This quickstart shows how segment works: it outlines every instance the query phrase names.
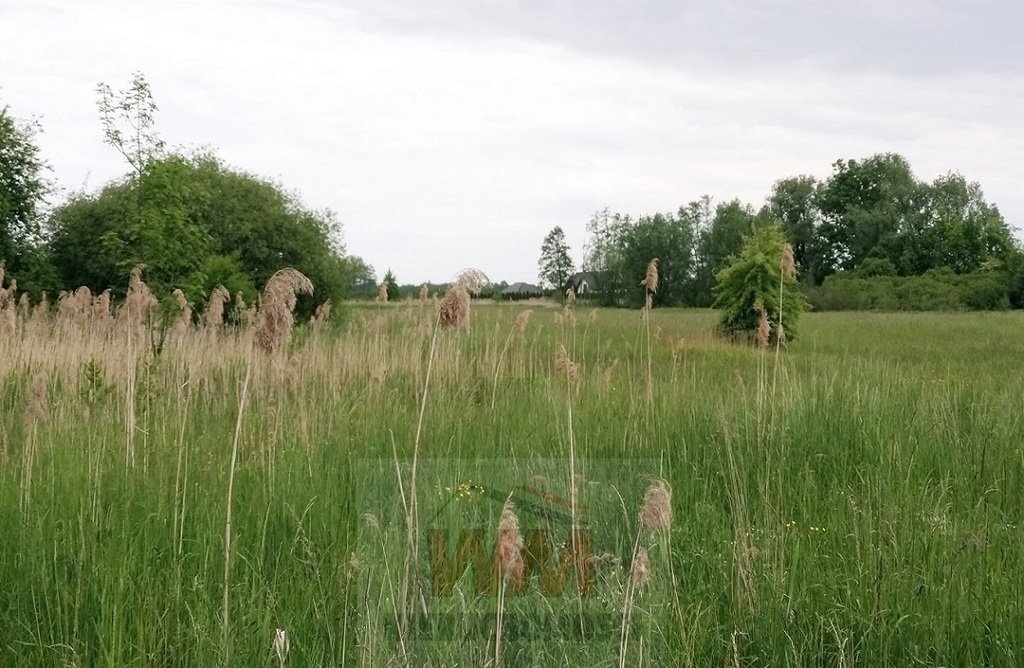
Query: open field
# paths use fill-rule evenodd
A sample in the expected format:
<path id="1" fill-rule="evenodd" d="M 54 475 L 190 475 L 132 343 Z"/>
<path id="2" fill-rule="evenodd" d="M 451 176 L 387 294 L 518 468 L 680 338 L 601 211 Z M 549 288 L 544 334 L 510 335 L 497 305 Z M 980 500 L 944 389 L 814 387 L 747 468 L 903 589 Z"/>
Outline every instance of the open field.
<path id="1" fill-rule="evenodd" d="M 275 666 L 271 642 L 278 627 L 290 634 L 287 666 L 486 665 L 500 653 L 503 665 L 620 665 L 622 604 L 630 597 L 630 564 L 638 543 L 650 553 L 649 580 L 633 593 L 625 665 L 1017 666 L 1024 663 L 1024 314 L 808 314 L 799 339 L 779 356 L 716 340 L 712 311 L 653 310 L 647 329 L 637 311 L 534 308 L 521 330 L 514 322 L 524 307 L 475 305 L 468 328 L 436 332 L 433 305 L 348 306 L 336 331 L 297 330 L 288 351 L 274 358 L 252 352 L 251 332 L 176 331 L 158 358 L 117 327 L 83 320 L 27 321 L 0 345 L 0 666 Z M 454 573 L 449 593 L 438 597 L 430 521 L 450 528 L 449 557 L 459 530 L 479 529 L 489 551 L 497 537 L 502 500 L 527 478 L 552 498 L 578 495 L 592 540 L 594 588 L 581 594 L 570 573 L 555 594 L 533 581 L 514 595 L 503 586 L 477 595 L 470 573 Z M 637 518 L 645 487 L 660 476 L 671 485 L 673 518 L 669 531 L 640 531 Z M 418 425 L 417 560 L 406 560 L 408 502 Z M 233 484 L 230 562 L 225 570 L 225 523 L 235 430 L 239 450 Z M 505 605 L 505 636 L 496 650 L 497 615 Z M 428 503 L 441 497 L 467 506 L 444 505 L 428 518 Z M 432 623 L 452 626 L 443 641 L 430 634 Z M 408 562 L 416 584 L 402 583 Z M 225 579 L 230 622 L 224 626 Z M 555 368 L 560 346 L 568 359 Z"/>

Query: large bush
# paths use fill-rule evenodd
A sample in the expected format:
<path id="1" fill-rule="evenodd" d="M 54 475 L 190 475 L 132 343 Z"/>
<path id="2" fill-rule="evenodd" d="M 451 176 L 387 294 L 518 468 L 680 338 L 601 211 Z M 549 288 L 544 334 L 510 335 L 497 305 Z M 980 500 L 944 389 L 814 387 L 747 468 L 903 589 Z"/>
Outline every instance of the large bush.
<path id="1" fill-rule="evenodd" d="M 936 311 L 975 310 L 998 310 L 1010 308 L 1014 285 L 1013 276 L 1002 270 L 959 274 L 940 269 L 930 271 L 920 276 L 905 277 L 874 275 L 866 276 L 859 272 L 841 272 L 828 277 L 821 286 L 804 288 L 808 299 L 816 310 Z"/>
<path id="2" fill-rule="evenodd" d="M 731 335 L 740 335 L 755 332 L 758 328 L 760 309 L 764 309 L 772 323 L 771 340 L 775 340 L 778 330 L 777 325 L 781 323 L 788 341 L 797 337 L 797 321 L 808 305 L 798 286 L 794 272 L 783 272 L 782 263 L 786 240 L 779 226 L 756 227 L 745 240 L 741 251 L 718 274 L 714 306 L 722 311 L 720 325 L 722 330 Z"/>

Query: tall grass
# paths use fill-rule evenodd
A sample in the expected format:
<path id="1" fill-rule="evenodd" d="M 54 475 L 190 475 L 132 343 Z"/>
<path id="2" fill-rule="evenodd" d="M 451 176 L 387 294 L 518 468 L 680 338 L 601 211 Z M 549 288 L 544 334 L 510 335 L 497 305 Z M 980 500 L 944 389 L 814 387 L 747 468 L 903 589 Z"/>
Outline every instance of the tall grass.
<path id="1" fill-rule="evenodd" d="M 438 312 L 424 304 L 335 305 L 346 321 L 338 328 L 301 329 L 274 355 L 252 355 L 252 331 L 219 324 L 172 335 L 158 358 L 114 321 L 22 317 L 0 344 L 0 600 L 0 666 L 283 665 L 278 630 L 288 630 L 287 666 L 483 665 L 498 656 L 505 665 L 618 665 L 621 615 L 630 585 L 628 665 L 1020 665 L 1024 660 L 1024 464 L 1023 377 L 1024 317 L 1018 313 L 959 315 L 807 314 L 801 339 L 782 354 L 778 391 L 765 393 L 765 353 L 717 341 L 712 312 L 658 310 L 658 332 L 638 339 L 635 312 L 599 311 L 571 341 L 556 310 L 537 308 L 514 346 L 506 343 L 519 309 L 477 305 L 468 326 L 433 339 Z M 379 586 L 387 573 L 401 574 L 407 537 L 393 463 L 413 456 L 474 471 L 498 461 L 516 471 L 533 458 L 563 460 L 572 437 L 583 507 L 611 508 L 599 521 L 628 528 L 628 539 L 599 557 L 594 599 L 618 612 L 610 637 L 552 637 L 550 603 L 534 591 L 503 590 L 501 639 L 495 626 L 496 594 L 475 595 L 466 574 L 446 602 L 461 620 L 487 610 L 491 635 L 432 644 L 414 627 L 400 643 L 392 631 L 398 586 Z M 645 575 L 629 572 L 645 483 L 600 498 L 588 487 L 599 459 L 657 475 L 671 488 L 672 527 L 643 542 Z M 551 362 L 566 343 L 576 368 L 569 395 L 572 424 L 567 435 L 566 373 Z M 390 485 L 358 474 L 367 460 L 388 468 Z M 486 544 L 493 546 L 501 507 L 477 506 L 492 519 Z M 230 543 L 225 543 L 226 489 L 233 470 Z M 375 522 L 383 545 L 372 549 L 360 538 Z M 420 419 L 430 360 L 428 416 Z M 513 620 L 537 622 L 515 635 Z M 653 378 L 653 392 L 636 391 Z M 225 549 L 232 565 L 225 583 Z"/>

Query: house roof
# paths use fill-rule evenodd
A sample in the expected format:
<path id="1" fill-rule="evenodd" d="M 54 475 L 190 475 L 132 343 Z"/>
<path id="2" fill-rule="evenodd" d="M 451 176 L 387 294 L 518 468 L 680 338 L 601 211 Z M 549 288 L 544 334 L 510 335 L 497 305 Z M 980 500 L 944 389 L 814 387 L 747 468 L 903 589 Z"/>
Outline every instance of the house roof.
<path id="1" fill-rule="evenodd" d="M 540 295 L 544 293 L 538 286 L 522 282 L 517 282 L 511 284 L 502 291 L 501 294 L 511 295 L 518 294 L 533 294 Z"/>

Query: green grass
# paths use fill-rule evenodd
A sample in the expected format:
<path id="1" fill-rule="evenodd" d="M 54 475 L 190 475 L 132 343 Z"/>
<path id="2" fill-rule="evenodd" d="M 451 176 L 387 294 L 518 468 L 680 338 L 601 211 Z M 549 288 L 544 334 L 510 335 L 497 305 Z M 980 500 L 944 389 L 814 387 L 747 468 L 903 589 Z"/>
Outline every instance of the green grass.
<path id="1" fill-rule="evenodd" d="M 775 356 L 715 340 L 711 311 L 653 311 L 653 401 L 646 395 L 647 346 L 637 311 L 576 309 L 575 325 L 537 307 L 525 332 L 510 335 L 518 307 L 479 305 L 467 330 L 440 333 L 423 426 L 419 491 L 424 504 L 444 481 L 481 480 L 503 491 L 540 466 L 550 467 L 552 491 L 569 494 L 557 468 L 567 460 L 570 423 L 580 470 L 595 484 L 580 491 L 600 550 L 609 552 L 594 597 L 547 599 L 533 587 L 507 601 L 518 627 L 503 653 L 505 665 L 618 665 L 618 621 L 644 482 L 662 475 L 674 489 L 671 537 L 650 538 L 652 577 L 634 612 L 628 665 L 1016 666 L 1024 661 L 1024 435 L 1023 314 L 809 314 L 802 323 L 801 336 L 781 357 L 774 392 Z M 431 309 L 417 306 L 350 307 L 344 329 L 326 336 L 298 335 L 288 358 L 259 362 L 244 415 L 235 487 L 228 643 L 221 634 L 227 477 L 245 362 L 244 344 L 173 341 L 162 359 L 137 365 L 135 466 L 126 465 L 125 413 L 127 373 L 123 337 L 56 339 L 40 332 L 0 344 L 0 629 L 0 666 L 274 666 L 273 630 L 286 627 L 292 642 L 287 666 L 401 665 L 394 610 L 401 607 L 405 528 L 394 468 L 409 472 L 433 319 Z M 428 607 L 449 611 L 449 623 L 477 623 L 482 633 L 439 644 L 407 629 L 403 639 L 414 665 L 481 665 L 493 659 L 493 596 L 474 596 L 469 575 L 459 579 L 455 598 L 431 598 L 426 534 L 421 531 L 420 586 Z M 571 615 L 583 604 L 610 615 L 614 630 L 579 638 L 552 633 L 557 614 Z M 479 527 L 492 542 L 501 504 L 476 502 L 442 517 L 451 529 Z M 553 369 L 559 343 L 581 367 L 573 389 Z M 47 377 L 46 397 L 30 412 L 33 378 Z"/>

